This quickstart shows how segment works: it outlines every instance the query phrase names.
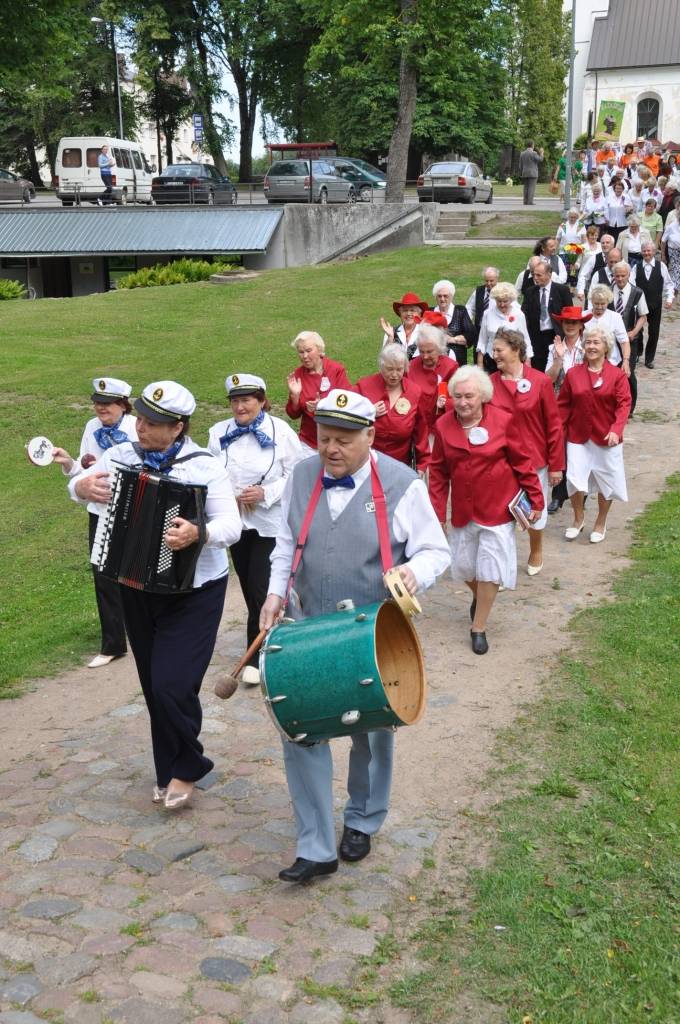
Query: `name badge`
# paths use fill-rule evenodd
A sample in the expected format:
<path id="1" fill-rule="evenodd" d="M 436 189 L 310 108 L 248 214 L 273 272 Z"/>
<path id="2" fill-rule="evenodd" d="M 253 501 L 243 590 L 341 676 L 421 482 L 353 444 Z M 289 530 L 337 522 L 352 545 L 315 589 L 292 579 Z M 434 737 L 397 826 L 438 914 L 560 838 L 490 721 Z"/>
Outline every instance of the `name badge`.
<path id="1" fill-rule="evenodd" d="M 319 387 L 320 391 L 329 391 L 331 387 L 331 383 L 327 376 L 323 376 L 320 383 Z"/>
<path id="2" fill-rule="evenodd" d="M 528 393 L 532 387 L 532 382 L 525 378 L 521 378 L 517 383 L 516 391 L 522 394 Z"/>
<path id="3" fill-rule="evenodd" d="M 397 401 L 394 407 L 397 413 L 401 415 L 407 414 L 411 408 L 411 404 L 408 399 L 402 396 Z"/>
<path id="4" fill-rule="evenodd" d="M 484 427 L 473 427 L 469 433 L 469 441 L 472 445 L 479 446 L 485 444 L 488 440 L 489 437 L 488 432 Z"/>
<path id="5" fill-rule="evenodd" d="M 370 501 L 365 503 L 365 510 L 370 513 L 375 513 L 375 503 L 372 501 Z"/>

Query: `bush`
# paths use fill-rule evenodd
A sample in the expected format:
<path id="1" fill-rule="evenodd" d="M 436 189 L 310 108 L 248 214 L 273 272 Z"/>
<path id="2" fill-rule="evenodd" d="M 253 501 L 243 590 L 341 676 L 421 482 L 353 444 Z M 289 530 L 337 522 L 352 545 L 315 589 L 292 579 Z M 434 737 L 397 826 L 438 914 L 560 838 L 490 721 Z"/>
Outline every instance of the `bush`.
<path id="1" fill-rule="evenodd" d="M 25 286 L 18 281 L 6 279 L 0 279 L 0 301 L 24 298 L 28 295 Z"/>
<path id="2" fill-rule="evenodd" d="M 145 267 L 120 278 L 117 283 L 117 289 L 130 289 L 172 285 L 197 282 L 208 280 L 212 274 L 239 269 L 235 264 L 183 258 L 167 264 L 158 264 L 151 267 Z"/>

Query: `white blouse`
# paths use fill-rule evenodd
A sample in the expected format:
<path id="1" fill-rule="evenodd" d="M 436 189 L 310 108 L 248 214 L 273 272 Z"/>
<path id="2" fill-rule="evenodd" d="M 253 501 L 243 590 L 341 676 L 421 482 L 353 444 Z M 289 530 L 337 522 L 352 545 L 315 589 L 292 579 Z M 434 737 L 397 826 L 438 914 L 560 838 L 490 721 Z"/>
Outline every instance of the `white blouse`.
<path id="1" fill-rule="evenodd" d="M 221 421 L 212 426 L 209 431 L 208 450 L 214 454 L 225 468 L 236 497 L 249 485 L 260 485 L 264 491 L 264 499 L 251 509 L 240 508 L 243 530 L 254 529 L 263 537 L 276 537 L 279 528 L 281 516 L 281 498 L 287 479 L 296 463 L 305 457 L 298 436 L 285 421 L 265 413 L 261 429 L 274 440 L 274 448 L 262 448 L 253 433 L 244 434 L 225 449 L 220 447 L 220 438 L 237 424 L 233 418 Z"/>
<path id="2" fill-rule="evenodd" d="M 533 349 L 529 335 L 524 314 L 516 301 L 511 307 L 507 316 L 501 313 L 497 306 L 489 307 L 485 312 L 481 321 L 480 330 L 476 351 L 486 353 L 489 357 L 493 358 L 493 342 L 496 334 L 502 327 L 522 332 L 526 343 L 526 358 L 530 359 L 533 355 Z"/>

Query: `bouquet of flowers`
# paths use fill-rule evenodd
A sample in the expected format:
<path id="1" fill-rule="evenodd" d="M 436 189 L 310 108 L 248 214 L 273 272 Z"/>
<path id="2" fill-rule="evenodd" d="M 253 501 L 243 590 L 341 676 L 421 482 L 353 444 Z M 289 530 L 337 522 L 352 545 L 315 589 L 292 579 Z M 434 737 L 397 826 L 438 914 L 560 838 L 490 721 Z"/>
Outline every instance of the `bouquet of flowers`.
<path id="1" fill-rule="evenodd" d="M 571 268 L 578 262 L 584 251 L 584 246 L 574 243 L 567 243 L 563 248 L 562 255 L 569 270 Z"/>

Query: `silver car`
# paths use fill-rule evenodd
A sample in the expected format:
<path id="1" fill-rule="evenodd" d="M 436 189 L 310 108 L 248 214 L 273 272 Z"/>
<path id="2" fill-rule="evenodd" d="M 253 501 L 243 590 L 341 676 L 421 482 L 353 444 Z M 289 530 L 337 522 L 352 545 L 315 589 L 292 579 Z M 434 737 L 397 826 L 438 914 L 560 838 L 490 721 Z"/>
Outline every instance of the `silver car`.
<path id="1" fill-rule="evenodd" d="M 352 182 L 341 176 L 331 164 L 321 159 L 310 161 L 303 159 L 278 160 L 271 165 L 264 178 L 263 190 L 268 203 L 305 202 L 325 203 L 355 203 L 357 198 L 357 192 Z"/>
<path id="2" fill-rule="evenodd" d="M 0 169 L 0 201 L 13 200 L 21 200 L 28 202 L 35 198 L 35 187 L 32 182 L 8 170 Z"/>
<path id="3" fill-rule="evenodd" d="M 478 166 L 472 162 L 467 161 L 450 161 L 434 163 L 417 179 L 417 190 L 419 202 L 437 202 L 441 203 L 458 202 L 470 203 L 481 202 L 490 205 L 493 201 L 493 189 L 491 181 L 483 175 Z"/>

